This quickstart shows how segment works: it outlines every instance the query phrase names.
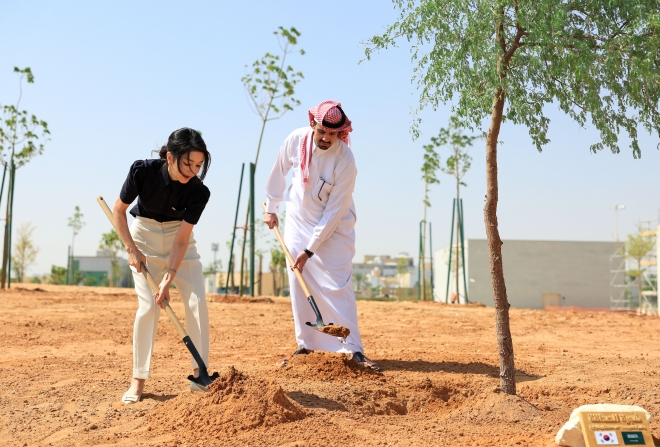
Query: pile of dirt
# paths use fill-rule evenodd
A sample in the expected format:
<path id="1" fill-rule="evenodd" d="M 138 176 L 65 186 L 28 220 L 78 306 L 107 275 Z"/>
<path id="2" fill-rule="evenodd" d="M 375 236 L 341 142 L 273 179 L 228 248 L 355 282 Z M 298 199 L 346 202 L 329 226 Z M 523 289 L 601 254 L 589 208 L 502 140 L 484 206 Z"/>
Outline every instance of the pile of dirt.
<path id="1" fill-rule="evenodd" d="M 313 380 L 342 380 L 360 378 L 386 379 L 380 373 L 371 369 L 360 366 L 354 361 L 350 359 L 350 355 L 319 351 L 315 351 L 306 355 L 296 355 L 291 358 L 286 367 L 281 369 L 280 373 L 287 377 L 294 378 L 303 378 Z"/>
<path id="2" fill-rule="evenodd" d="M 149 438 L 159 433 L 174 435 L 178 439 L 194 438 L 197 443 L 201 441 L 200 436 L 216 439 L 232 435 L 240 431 L 250 430 L 259 427 L 269 427 L 283 423 L 299 420 L 306 416 L 304 409 L 290 399 L 281 387 L 273 381 L 248 376 L 231 366 L 224 371 L 209 387 L 210 393 L 186 393 L 157 406 L 148 416 L 146 427 Z"/>
<path id="3" fill-rule="evenodd" d="M 459 408 L 451 412 L 448 417 L 450 419 L 467 419 L 473 423 L 484 424 L 509 423 L 532 423 L 536 418 L 540 417 L 542 412 L 536 407 L 517 395 L 510 395 L 502 392 L 497 387 L 488 392 L 484 392 L 468 397 Z"/>
<path id="4" fill-rule="evenodd" d="M 322 332 L 334 336 L 343 338 L 347 338 L 350 334 L 350 330 L 345 327 L 337 325 L 328 325 L 318 329 Z"/>
<path id="5" fill-rule="evenodd" d="M 273 303 L 274 301 L 269 297 L 259 296 L 259 297 L 232 295 L 234 294 L 227 294 L 223 295 L 219 294 L 209 294 L 206 299 L 210 302 L 214 302 L 230 304 L 255 303 Z"/>

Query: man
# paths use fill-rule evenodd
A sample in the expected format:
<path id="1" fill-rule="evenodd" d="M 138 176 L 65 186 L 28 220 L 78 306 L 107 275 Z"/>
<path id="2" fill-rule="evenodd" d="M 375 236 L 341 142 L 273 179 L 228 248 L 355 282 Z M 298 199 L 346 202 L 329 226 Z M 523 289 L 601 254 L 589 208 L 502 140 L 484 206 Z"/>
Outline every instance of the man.
<path id="1" fill-rule="evenodd" d="M 286 201 L 286 221 L 284 238 L 287 246 L 296 260 L 289 272 L 289 278 L 296 337 L 299 348 L 293 355 L 304 354 L 317 350 L 347 353 L 360 365 L 377 370 L 378 366 L 365 356 L 357 322 L 357 308 L 352 286 L 352 261 L 355 251 L 355 231 L 356 212 L 352 196 L 357 172 L 348 134 L 352 131 L 351 123 L 337 101 L 325 101 L 308 111 L 310 126 L 295 130 L 283 142 L 266 186 L 267 203 L 264 221 L 271 229 L 279 224 L 277 214 L 281 202 Z M 293 271 L 293 267 L 306 272 L 305 278 L 326 323 L 330 322 L 350 329 L 350 335 L 344 340 L 321 333 L 306 325 L 305 321 L 315 321 L 315 316 Z M 285 198 L 286 176 L 293 167 L 293 179 Z"/>

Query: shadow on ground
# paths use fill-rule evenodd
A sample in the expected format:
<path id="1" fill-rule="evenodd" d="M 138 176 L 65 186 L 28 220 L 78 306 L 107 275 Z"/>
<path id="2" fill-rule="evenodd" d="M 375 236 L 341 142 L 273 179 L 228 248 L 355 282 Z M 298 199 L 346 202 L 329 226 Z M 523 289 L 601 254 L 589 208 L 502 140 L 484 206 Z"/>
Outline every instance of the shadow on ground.
<path id="1" fill-rule="evenodd" d="M 470 362 L 466 363 L 456 362 L 431 362 L 420 360 L 416 361 L 388 360 L 381 359 L 376 362 L 380 365 L 382 371 L 401 371 L 424 372 L 440 372 L 466 374 L 481 375 L 494 378 L 498 378 L 500 372 L 499 367 L 481 362 Z M 516 379 L 520 382 L 536 380 L 542 377 L 526 373 L 520 370 L 516 370 Z"/>
<path id="2" fill-rule="evenodd" d="M 305 408 L 322 408 L 331 411 L 347 411 L 347 408 L 342 404 L 331 399 L 319 397 L 313 394 L 296 391 L 287 393 L 290 398 Z"/>

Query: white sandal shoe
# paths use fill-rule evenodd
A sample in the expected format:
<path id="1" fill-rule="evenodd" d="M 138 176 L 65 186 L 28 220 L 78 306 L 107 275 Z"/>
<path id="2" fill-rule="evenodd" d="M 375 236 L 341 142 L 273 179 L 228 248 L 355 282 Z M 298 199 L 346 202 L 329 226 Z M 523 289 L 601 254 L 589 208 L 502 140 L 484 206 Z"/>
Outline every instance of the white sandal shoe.
<path id="1" fill-rule="evenodd" d="M 209 390 L 205 387 L 196 383 L 197 382 L 190 381 L 190 391 L 193 392 L 209 392 Z"/>
<path id="2" fill-rule="evenodd" d="M 126 405 L 134 404 L 142 400 L 142 392 L 138 395 L 134 395 L 128 394 L 127 393 L 130 388 L 130 385 L 129 387 L 123 395 L 121 399 L 122 403 Z"/>

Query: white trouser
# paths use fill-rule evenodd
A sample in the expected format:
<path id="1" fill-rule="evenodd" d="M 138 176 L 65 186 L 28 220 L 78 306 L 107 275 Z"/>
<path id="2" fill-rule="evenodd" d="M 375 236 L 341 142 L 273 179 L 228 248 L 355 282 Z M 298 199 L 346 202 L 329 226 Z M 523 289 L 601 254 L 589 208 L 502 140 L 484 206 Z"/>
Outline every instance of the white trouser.
<path id="1" fill-rule="evenodd" d="M 183 260 L 178 268 L 173 282 L 180 295 L 184 305 L 187 332 L 205 363 L 208 364 L 209 342 L 209 332 L 208 311 L 205 295 L 203 269 L 195 245 L 195 241 L 191 233 L 188 248 Z M 152 291 L 142 273 L 138 273 L 131 267 L 138 297 L 138 308 L 135 319 L 133 337 L 133 378 L 148 379 L 150 375 L 150 365 L 160 314 L 160 308 L 155 302 Z M 136 217 L 131 226 L 130 233 L 137 247 L 147 258 L 147 268 L 158 284 L 162 278 L 162 270 L 166 267 L 173 241 L 180 227 L 181 221 L 161 223 L 151 219 Z M 192 367 L 197 369 L 197 364 L 193 359 Z"/>

